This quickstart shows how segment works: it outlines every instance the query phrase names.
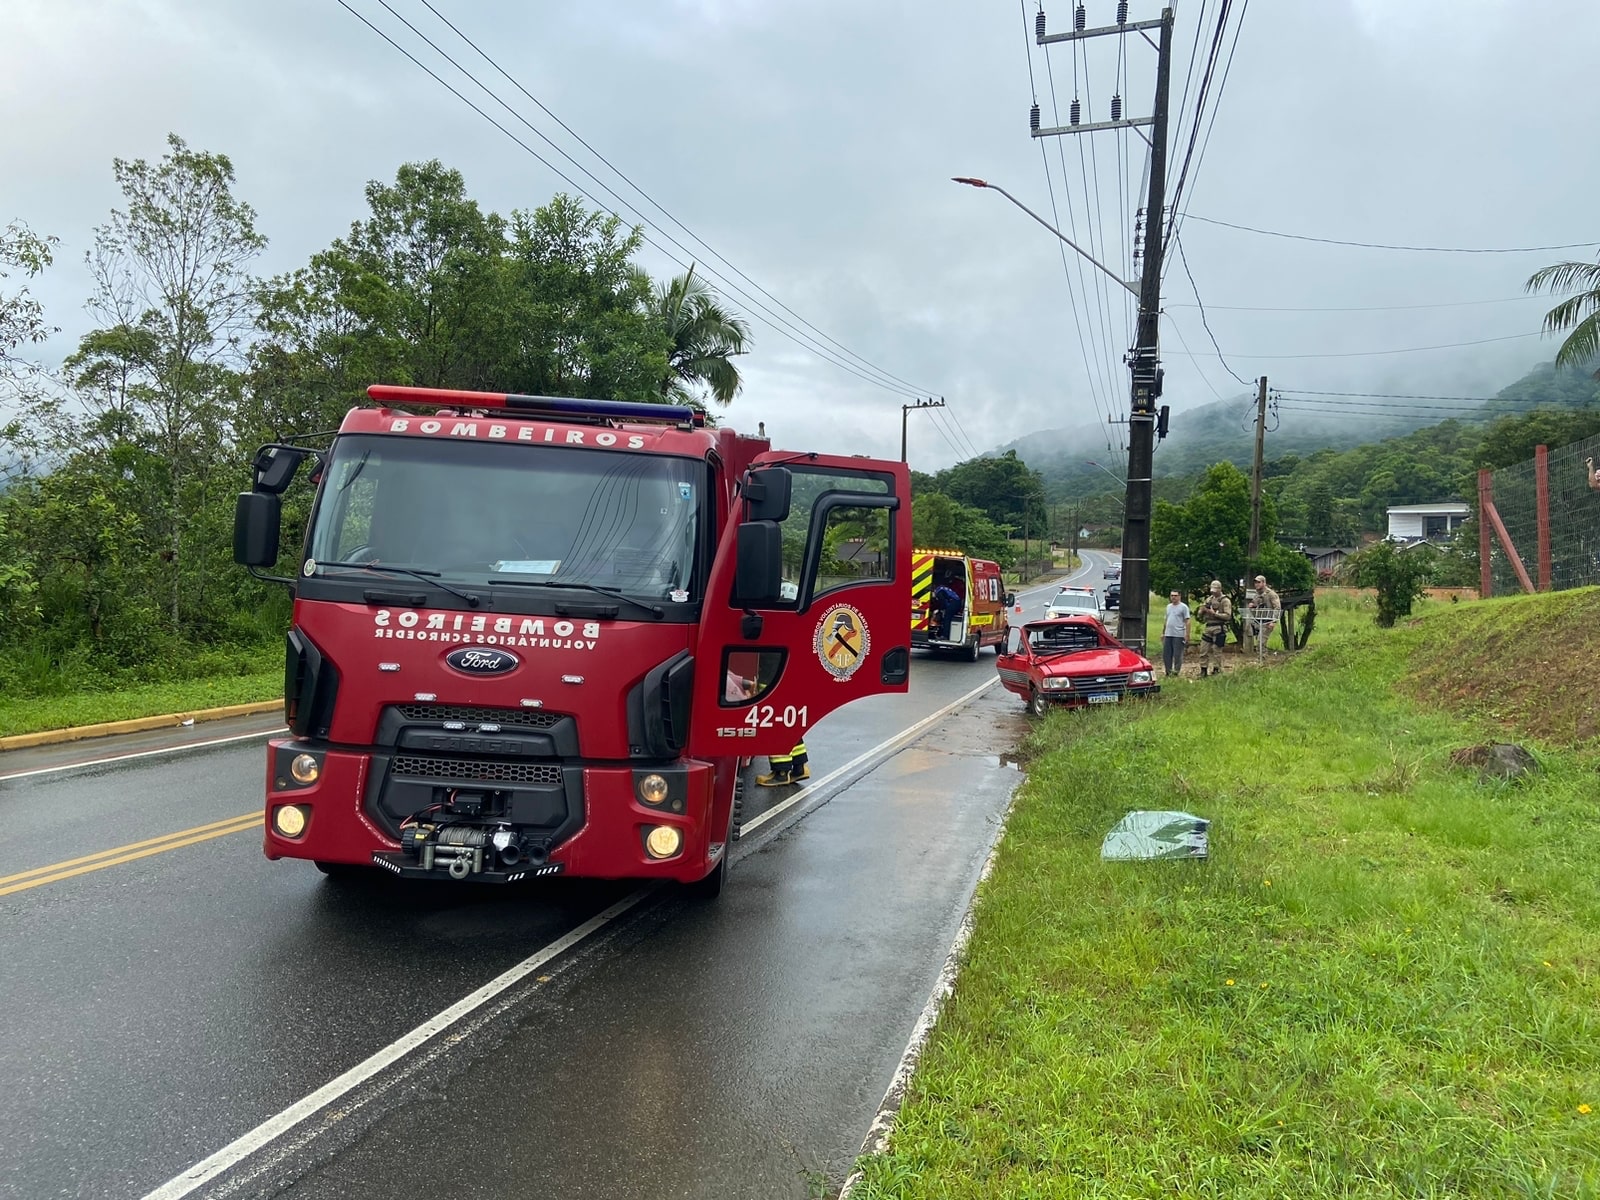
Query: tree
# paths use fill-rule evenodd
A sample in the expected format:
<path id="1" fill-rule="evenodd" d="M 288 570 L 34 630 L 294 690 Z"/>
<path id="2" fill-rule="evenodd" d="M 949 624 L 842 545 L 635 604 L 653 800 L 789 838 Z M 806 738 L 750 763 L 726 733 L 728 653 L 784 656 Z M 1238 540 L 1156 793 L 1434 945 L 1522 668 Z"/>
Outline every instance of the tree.
<path id="1" fill-rule="evenodd" d="M 1557 353 L 1555 367 L 1586 367 L 1600 356 L 1600 263 L 1568 262 L 1543 267 L 1528 279 L 1525 287 L 1528 292 L 1573 293 L 1546 313 L 1543 323 L 1544 333 L 1551 334 L 1570 329 Z"/>
<path id="2" fill-rule="evenodd" d="M 1427 559 L 1411 551 L 1398 551 L 1390 541 L 1382 540 L 1352 556 L 1344 565 L 1345 575 L 1356 587 L 1375 587 L 1377 595 L 1377 625 L 1384 627 L 1392 627 L 1398 618 L 1410 615 L 1415 601 L 1425 590 L 1429 564 Z"/>
<path id="3" fill-rule="evenodd" d="M 997 525 L 1014 527 L 1020 533 L 1026 528 L 1034 535 L 1043 537 L 1049 524 L 1043 482 L 1038 472 L 1030 469 L 1013 449 L 1002 455 L 971 459 L 939 472 L 935 478 L 938 489 L 961 503 L 980 510 Z"/>
<path id="4" fill-rule="evenodd" d="M 72 370 L 92 404 L 112 377 L 118 381 L 117 425 L 136 419 L 167 476 L 164 510 L 150 515 L 165 544 L 172 628 L 182 627 L 185 595 L 197 609 L 204 601 L 206 547 L 190 563 L 185 552 L 186 531 L 211 494 L 215 471 L 229 443 L 230 400 L 236 393 L 241 338 L 251 322 L 257 289 L 247 268 L 267 242 L 255 229 L 255 210 L 232 195 L 234 172 L 228 156 L 190 150 L 180 137 L 168 135 L 168 153 L 157 163 L 114 159 L 114 174 L 126 205 L 95 231 L 94 247 L 85 257 L 95 283 L 87 308 L 107 324 L 84 339 Z"/>
<path id="5" fill-rule="evenodd" d="M 1187 595 L 1203 594 L 1212 579 L 1221 579 L 1229 590 L 1241 596 L 1240 582 L 1264 573 L 1279 593 L 1307 590 L 1313 586 L 1314 574 L 1306 556 L 1274 541 L 1278 526 L 1277 512 L 1269 496 L 1263 496 L 1261 520 L 1261 551 L 1254 560 L 1247 557 L 1250 516 L 1250 481 L 1231 463 L 1217 463 L 1206 472 L 1185 504 L 1158 501 L 1152 514 L 1150 573 L 1152 590 L 1161 593 L 1176 589 Z"/>
<path id="6" fill-rule="evenodd" d="M 509 272 L 511 292 L 508 308 L 517 349 L 507 390 L 637 401 L 660 401 L 661 383 L 668 373 L 668 338 L 650 311 L 652 287 L 649 277 L 631 261 L 643 241 L 640 229 L 625 230 L 618 218 L 588 211 L 574 198 L 560 193 L 548 204 L 530 212 L 512 212 Z"/>
<path id="7" fill-rule="evenodd" d="M 937 491 L 913 496 L 913 541 L 916 546 L 933 549 L 952 549 L 969 556 L 988 559 L 1007 567 L 1012 564 L 1014 553 L 1004 529 L 994 523 L 982 512 Z"/>
<path id="8" fill-rule="evenodd" d="M 39 448 L 32 429 L 15 414 L 38 401 L 43 370 L 36 362 L 19 356 L 17 351 L 44 341 L 57 330 L 45 322 L 41 305 L 23 285 L 11 295 L 0 290 L 0 453 L 11 447 L 6 457 L 0 457 L 0 485 L 13 471 L 20 470 Z M 0 283 L 18 271 L 26 279 L 37 275 L 50 265 L 56 238 L 37 235 L 21 222 L 14 222 L 0 231 Z"/>
<path id="9" fill-rule="evenodd" d="M 663 400 L 699 404 L 705 391 L 716 404 L 729 405 L 743 384 L 733 358 L 748 352 L 749 324 L 723 307 L 709 287 L 695 276 L 693 264 L 688 272 L 657 287 L 652 310 L 668 340 L 668 369 L 660 386 Z"/>

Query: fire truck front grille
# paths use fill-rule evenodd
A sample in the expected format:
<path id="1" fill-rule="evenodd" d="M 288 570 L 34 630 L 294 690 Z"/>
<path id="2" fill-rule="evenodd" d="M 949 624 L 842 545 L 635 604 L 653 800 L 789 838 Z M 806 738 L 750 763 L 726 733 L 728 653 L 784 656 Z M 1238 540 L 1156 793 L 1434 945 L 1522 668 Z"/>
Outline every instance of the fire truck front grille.
<path id="1" fill-rule="evenodd" d="M 421 778 L 467 780 L 477 782 L 502 782 L 561 787 L 563 780 L 561 768 L 557 765 L 522 762 L 448 758 L 416 755 L 399 755 L 394 758 L 392 768 L 394 775 Z"/>
<path id="2" fill-rule="evenodd" d="M 425 704 L 398 705 L 398 710 L 407 721 L 431 722 L 492 723 L 507 727 L 542 729 L 553 727 L 564 719 L 562 714 L 527 708 L 503 708 Z"/>

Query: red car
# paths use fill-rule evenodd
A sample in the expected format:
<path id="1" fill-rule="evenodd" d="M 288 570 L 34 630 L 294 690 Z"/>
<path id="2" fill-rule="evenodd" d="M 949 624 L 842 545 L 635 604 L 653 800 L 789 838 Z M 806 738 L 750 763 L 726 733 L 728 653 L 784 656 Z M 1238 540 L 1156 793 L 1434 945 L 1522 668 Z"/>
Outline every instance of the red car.
<path id="1" fill-rule="evenodd" d="M 1117 640 L 1097 618 L 1085 615 L 1043 620 L 1012 628 L 1005 651 L 996 662 L 1004 688 L 1024 698 L 1032 714 L 1043 716 L 1051 704 L 1078 706 L 1119 702 L 1126 697 L 1145 697 L 1159 693 L 1150 661 Z"/>

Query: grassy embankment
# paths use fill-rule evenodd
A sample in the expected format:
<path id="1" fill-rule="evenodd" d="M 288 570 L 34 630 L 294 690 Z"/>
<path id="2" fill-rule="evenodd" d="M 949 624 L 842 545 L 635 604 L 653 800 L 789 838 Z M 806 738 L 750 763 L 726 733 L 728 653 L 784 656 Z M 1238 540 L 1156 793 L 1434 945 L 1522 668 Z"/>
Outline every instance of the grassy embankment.
<path id="1" fill-rule="evenodd" d="M 258 661 L 241 665 L 257 667 L 242 674 L 216 675 L 164 683 L 141 683 L 105 691 L 63 691 L 43 696 L 8 696 L 0 699 L 0 739 L 15 733 L 34 733 L 38 730 L 65 730 L 71 726 L 93 725 L 136 717 L 159 717 L 170 712 L 190 712 L 283 697 L 283 650 L 258 655 Z"/>
<path id="2" fill-rule="evenodd" d="M 1182 681 L 1148 708 L 1056 714 L 1034 734 L 1032 761 L 993 874 L 982 889 L 968 960 L 918 1069 L 887 1155 L 868 1160 L 855 1200 L 901 1197 L 1446 1197 L 1600 1196 L 1600 735 L 1600 591 L 1589 591 L 1432 608 L 1418 619 L 1384 632 L 1335 607 L 1306 652 L 1277 670 L 1241 669 L 1214 684 Z M 1210 860 L 1106 865 L 1097 857 L 1103 833 L 1130 808 L 1182 808 L 1212 819 Z M 1535 740 L 1545 773 L 1522 785 L 1487 784 L 1447 762 L 1450 750 L 1503 732 L 1507 722 Z"/>

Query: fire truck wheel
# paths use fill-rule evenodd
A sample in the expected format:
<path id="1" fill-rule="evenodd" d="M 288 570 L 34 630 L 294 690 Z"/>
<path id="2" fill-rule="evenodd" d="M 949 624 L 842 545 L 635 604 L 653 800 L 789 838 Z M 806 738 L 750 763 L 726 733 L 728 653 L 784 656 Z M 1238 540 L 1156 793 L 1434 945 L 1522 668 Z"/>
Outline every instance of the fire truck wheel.
<path id="1" fill-rule="evenodd" d="M 963 649 L 963 657 L 965 661 L 974 662 L 978 661 L 981 650 L 981 637 L 975 631 L 969 638 Z"/>
<path id="2" fill-rule="evenodd" d="M 1033 716 L 1042 718 L 1047 715 L 1049 708 L 1049 702 L 1042 693 L 1035 689 L 1030 691 L 1030 695 L 1027 707 L 1029 713 Z"/>
<path id="3" fill-rule="evenodd" d="M 685 895 L 698 900 L 714 900 L 722 893 L 727 871 L 727 857 L 726 851 L 710 874 L 698 881 L 684 885 L 683 890 Z"/>

